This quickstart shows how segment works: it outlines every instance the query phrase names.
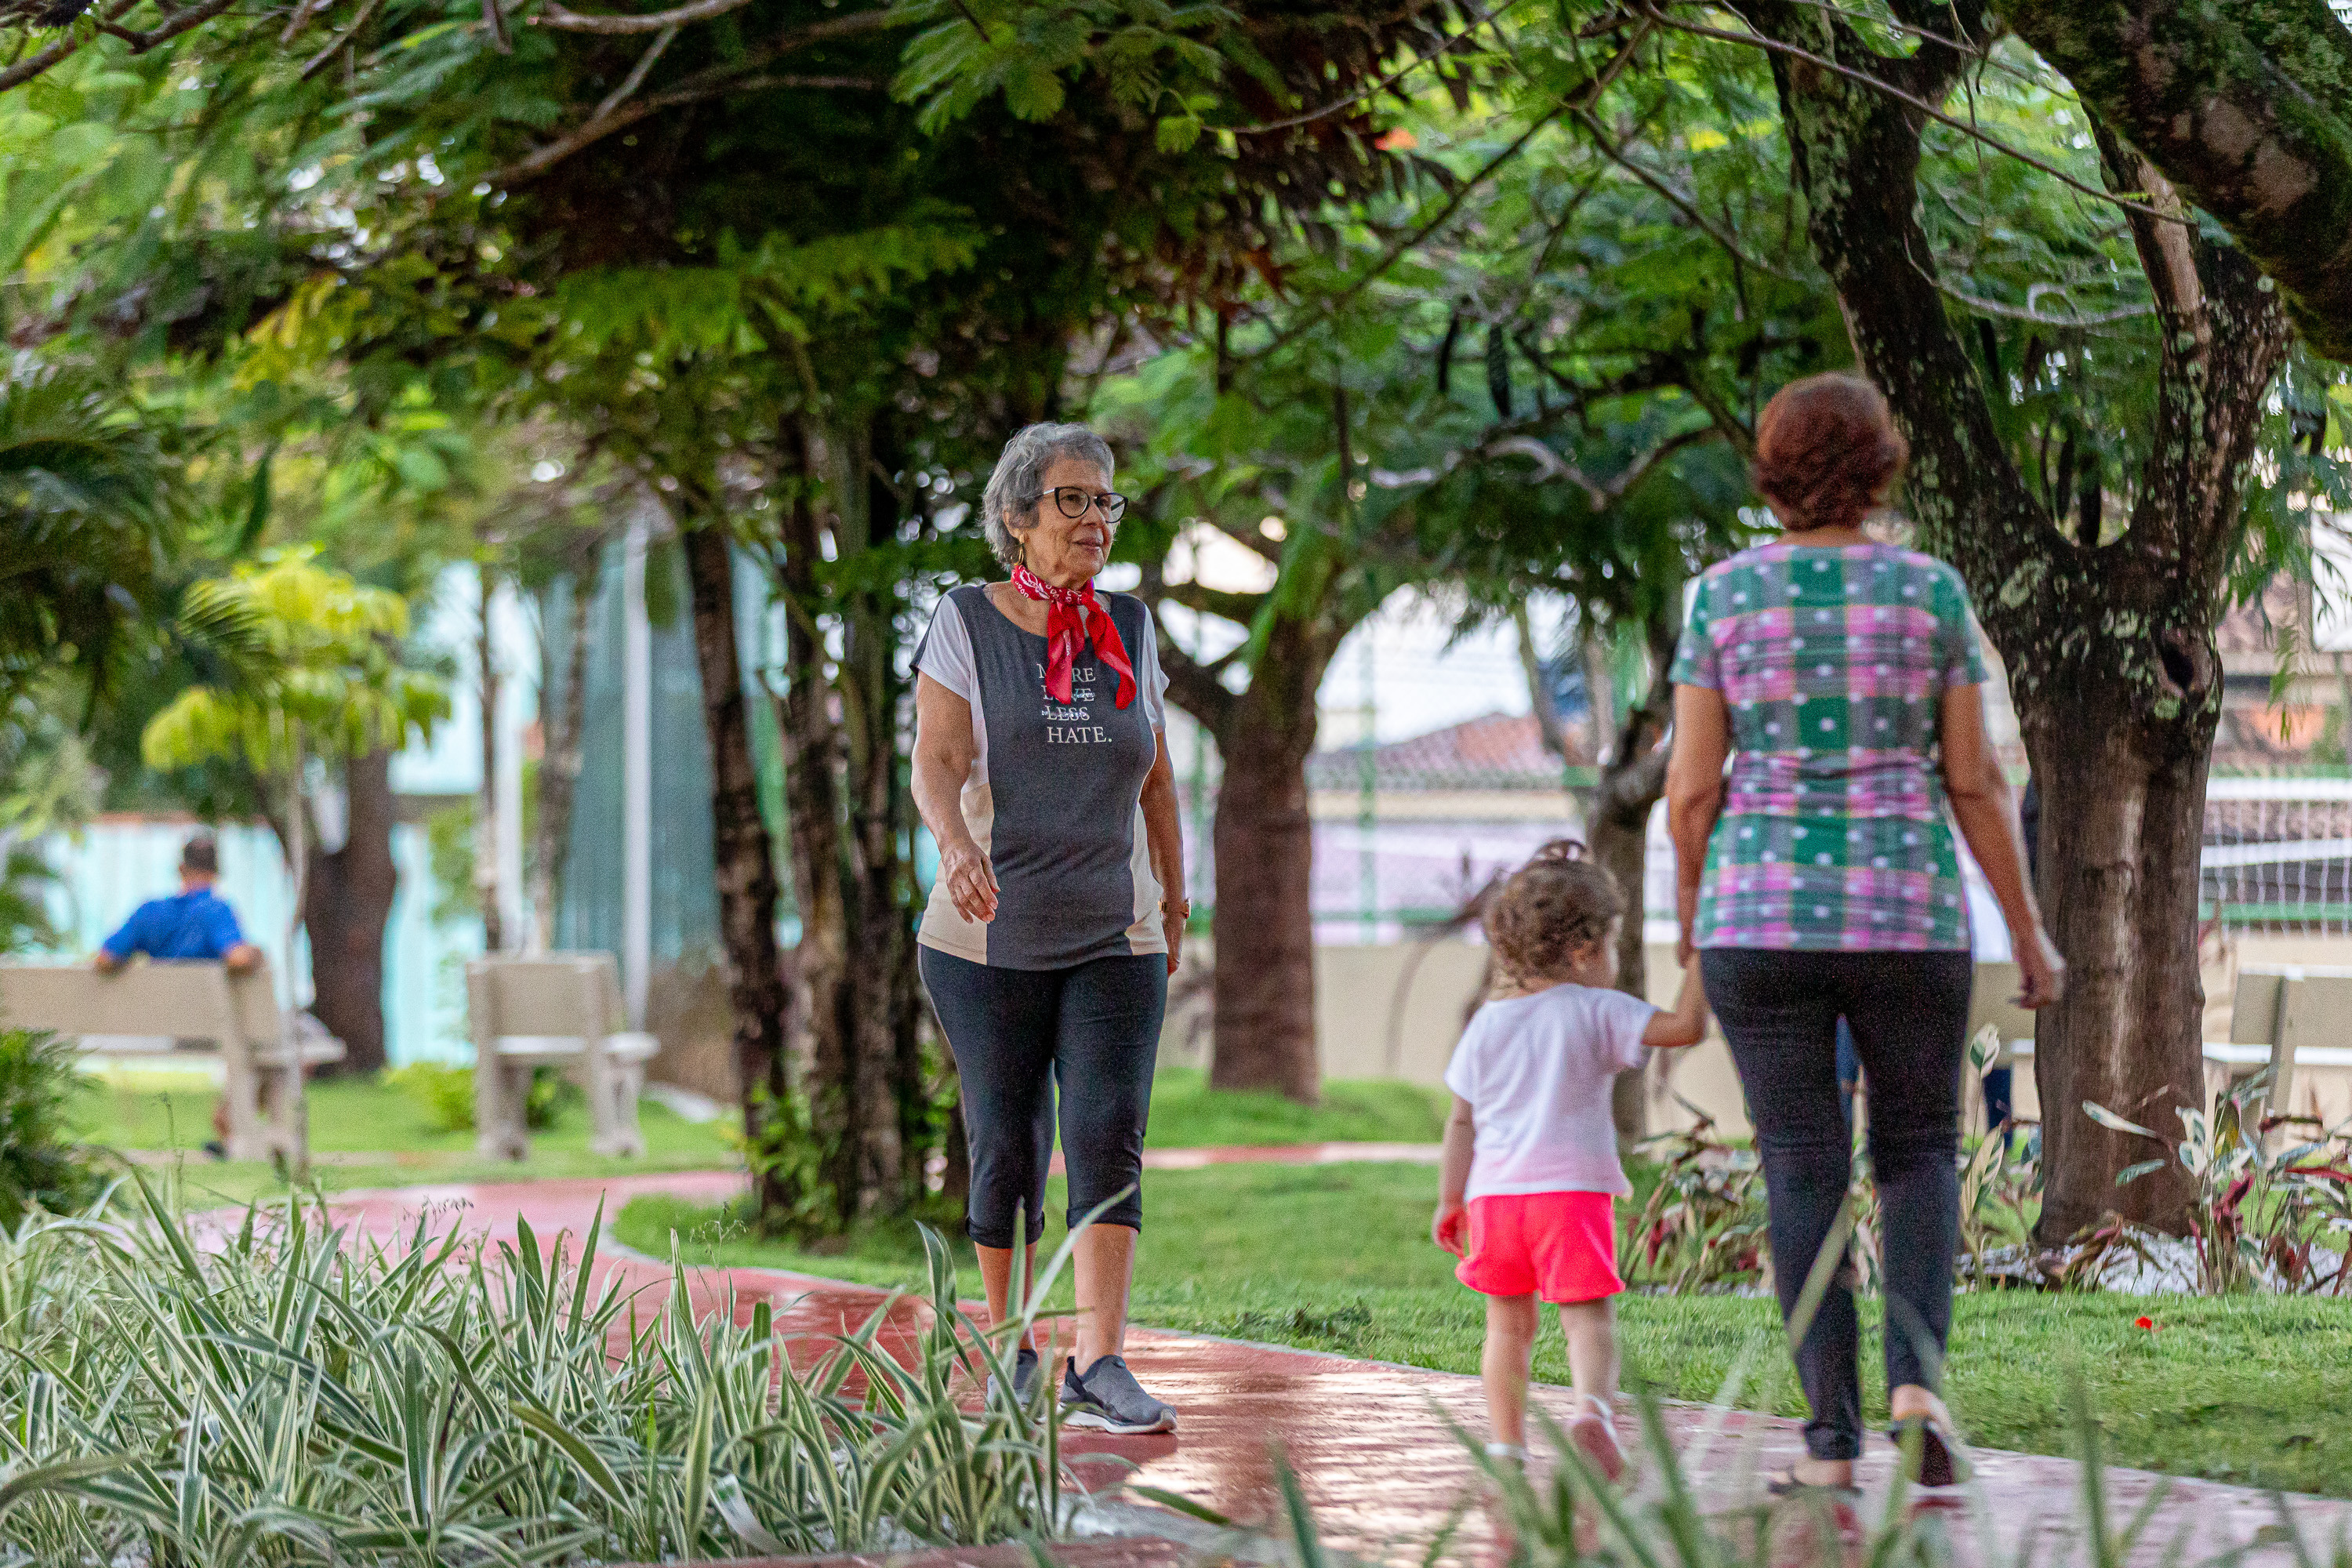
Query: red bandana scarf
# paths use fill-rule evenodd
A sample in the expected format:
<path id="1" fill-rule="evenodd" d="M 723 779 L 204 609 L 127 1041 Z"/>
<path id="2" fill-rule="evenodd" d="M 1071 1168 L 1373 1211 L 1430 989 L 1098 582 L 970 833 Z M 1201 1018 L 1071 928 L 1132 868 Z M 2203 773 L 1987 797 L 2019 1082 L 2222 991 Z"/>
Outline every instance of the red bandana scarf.
<path id="1" fill-rule="evenodd" d="M 1115 708 L 1129 707 L 1137 691 L 1131 664 L 1122 638 L 1108 611 L 1097 600 L 1091 582 L 1076 590 L 1048 586 L 1024 566 L 1015 565 L 1011 575 L 1012 584 L 1025 598 L 1048 604 L 1045 693 L 1055 701 L 1068 705 L 1072 700 L 1074 662 L 1080 646 L 1090 637 L 1100 658 L 1118 674 Z"/>

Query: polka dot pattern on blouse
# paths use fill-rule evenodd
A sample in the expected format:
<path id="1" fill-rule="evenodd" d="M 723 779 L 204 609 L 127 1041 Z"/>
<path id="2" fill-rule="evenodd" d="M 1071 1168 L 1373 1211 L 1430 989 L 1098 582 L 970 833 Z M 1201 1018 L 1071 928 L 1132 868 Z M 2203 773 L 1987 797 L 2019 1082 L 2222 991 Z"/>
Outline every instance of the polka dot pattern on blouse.
<path id="1" fill-rule="evenodd" d="M 1939 770 L 1940 698 L 1948 687 L 1980 684 L 1988 678 L 1960 578 L 1948 565 L 1914 552 L 1875 544 L 1828 548 L 1774 542 L 1715 565 L 1700 580 L 1671 679 L 1721 691 L 1729 712 L 1732 760 L 1723 810 L 1708 847 L 1695 935 L 1698 947 L 1907 951 L 1968 949 L 1969 938 L 1960 873 Z"/>

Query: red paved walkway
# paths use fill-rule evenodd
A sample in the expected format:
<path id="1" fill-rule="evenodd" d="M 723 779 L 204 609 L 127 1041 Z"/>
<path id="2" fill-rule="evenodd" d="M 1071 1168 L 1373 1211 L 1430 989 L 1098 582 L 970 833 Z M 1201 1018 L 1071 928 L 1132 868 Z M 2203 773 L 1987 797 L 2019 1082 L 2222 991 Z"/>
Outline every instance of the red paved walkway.
<path id="1" fill-rule="evenodd" d="M 1381 1558 L 1414 1557 L 1471 1482 L 1472 1466 L 1446 1424 L 1448 1416 L 1475 1431 L 1482 1417 L 1475 1378 L 1139 1328 L 1130 1334 L 1129 1356 L 1142 1382 L 1181 1408 L 1183 1427 L 1174 1436 L 1071 1442 L 1072 1451 L 1115 1454 L 1136 1466 L 1136 1479 L 1188 1496 L 1241 1521 L 1277 1519 L 1272 1454 L 1287 1455 L 1333 1543 Z M 700 1173 L 466 1187 L 435 1187 L 350 1193 L 336 1200 L 339 1214 L 380 1233 L 411 1225 L 426 1205 L 462 1213 L 462 1224 L 511 1237 L 516 1217 L 527 1217 L 545 1244 L 559 1231 L 583 1233 L 601 1197 L 613 1215 L 632 1197 L 653 1192 L 714 1203 L 741 1191 L 740 1174 Z M 2022 1534 L 2038 1532 L 2037 1562 L 2060 1557 L 2075 1512 L 2078 1469 L 2070 1460 L 1990 1452 L 1980 1456 L 1981 1494 L 1996 1541 L 1992 1552 L 1978 1551 L 1970 1502 L 1939 1502 L 1969 1559 L 2016 1562 Z M 2133 1561 L 2156 1565 L 2180 1537 L 2190 1563 L 2252 1540 L 2278 1518 L 2270 1498 L 2245 1489 L 2111 1470 L 2112 1516 L 2120 1527 L 2158 1484 L 2171 1489 Z M 1796 1422 L 1734 1414 L 1703 1454 L 1703 1434 L 1717 1412 L 1679 1405 L 1666 1412 L 1675 1444 L 1694 1465 L 1693 1479 L 1711 1507 L 1734 1507 L 1755 1499 L 1754 1473 L 1787 1464 L 1801 1448 Z M 766 1300 L 782 1332 L 833 1333 L 864 1321 L 883 1300 L 883 1292 L 771 1269 L 691 1270 L 689 1287 L 698 1312 L 714 1310 L 732 1289 L 741 1314 Z M 2295 1498 L 2289 1505 L 2323 1559 L 2338 1529 L 2352 1529 L 2352 1502 Z M 658 1296 L 668 1289 L 667 1268 L 638 1257 L 608 1256 L 604 1267 Z M 1875 1518 L 1893 1454 L 1878 1441 L 1864 1468 L 1866 1515 Z M 1567 1418 L 1566 1390 L 1538 1389 L 1538 1401 Z M 2273 1544 L 2248 1561 L 2285 1563 L 2289 1554 Z M 916 1328 L 919 1308 L 901 1304 L 903 1328 Z M 1630 1448 L 1639 1438 L 1629 1415 L 1621 1435 Z"/>

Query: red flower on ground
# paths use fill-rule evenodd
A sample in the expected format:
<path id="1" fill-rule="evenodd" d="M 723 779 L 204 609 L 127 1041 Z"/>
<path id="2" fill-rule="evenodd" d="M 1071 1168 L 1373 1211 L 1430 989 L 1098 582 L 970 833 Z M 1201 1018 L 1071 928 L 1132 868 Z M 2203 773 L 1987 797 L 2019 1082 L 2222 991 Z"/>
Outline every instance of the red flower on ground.
<path id="1" fill-rule="evenodd" d="M 2156 1330 L 2156 1324 L 2152 1318 L 2143 1315 L 2135 1320 L 2134 1326 L 2138 1329 L 2152 1331 Z"/>

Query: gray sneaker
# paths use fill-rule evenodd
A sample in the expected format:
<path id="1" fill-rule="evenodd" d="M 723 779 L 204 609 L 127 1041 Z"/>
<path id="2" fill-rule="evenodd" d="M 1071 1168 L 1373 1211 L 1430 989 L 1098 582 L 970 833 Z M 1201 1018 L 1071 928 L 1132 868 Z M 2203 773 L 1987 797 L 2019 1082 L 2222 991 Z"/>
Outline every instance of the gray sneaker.
<path id="1" fill-rule="evenodd" d="M 1017 1402 L 1025 1405 L 1036 1384 L 1040 1364 L 1038 1353 L 1033 1346 L 1019 1347 L 1014 1359 L 1014 1394 Z M 1000 1385 L 997 1378 L 992 1373 L 987 1380 L 984 1403 L 992 1406 L 996 1403 Z"/>
<path id="2" fill-rule="evenodd" d="M 1150 1395 L 1140 1387 L 1121 1356 L 1112 1355 L 1097 1359 L 1082 1377 L 1073 1359 L 1067 1363 L 1060 1397 L 1065 1426 L 1097 1429 L 1118 1435 L 1133 1435 L 1174 1432 L 1178 1417 L 1172 1406 Z"/>

